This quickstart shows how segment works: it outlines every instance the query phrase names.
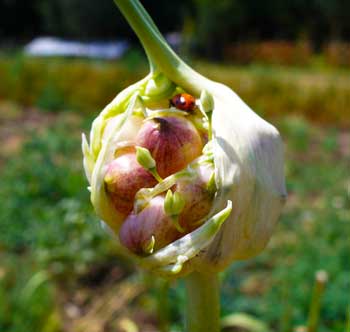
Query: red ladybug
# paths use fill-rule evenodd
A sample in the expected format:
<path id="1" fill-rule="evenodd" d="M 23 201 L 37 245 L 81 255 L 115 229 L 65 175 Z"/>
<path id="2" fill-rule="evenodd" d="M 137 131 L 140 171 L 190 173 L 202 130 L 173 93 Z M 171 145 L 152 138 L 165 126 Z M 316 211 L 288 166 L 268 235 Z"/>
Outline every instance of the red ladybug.
<path id="1" fill-rule="evenodd" d="M 196 100 L 193 96 L 186 93 L 182 93 L 174 96 L 170 101 L 170 106 L 173 106 L 181 110 L 190 112 L 194 110 L 196 106 Z"/>

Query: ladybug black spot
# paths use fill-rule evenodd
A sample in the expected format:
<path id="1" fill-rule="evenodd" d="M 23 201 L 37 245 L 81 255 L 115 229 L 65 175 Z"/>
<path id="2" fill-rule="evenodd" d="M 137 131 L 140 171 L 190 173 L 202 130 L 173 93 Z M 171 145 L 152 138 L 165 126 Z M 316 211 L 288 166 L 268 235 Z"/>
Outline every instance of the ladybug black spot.
<path id="1" fill-rule="evenodd" d="M 178 94 L 173 97 L 170 101 L 170 106 L 176 107 L 176 108 L 181 110 L 190 112 L 194 110 L 196 106 L 195 99 L 193 96 L 185 93 L 181 93 L 183 94 Z"/>

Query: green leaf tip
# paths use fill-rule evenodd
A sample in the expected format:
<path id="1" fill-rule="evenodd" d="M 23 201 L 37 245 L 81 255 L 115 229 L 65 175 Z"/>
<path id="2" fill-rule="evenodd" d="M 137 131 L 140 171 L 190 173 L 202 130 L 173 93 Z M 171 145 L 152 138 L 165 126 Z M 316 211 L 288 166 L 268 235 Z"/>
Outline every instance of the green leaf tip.
<path id="1" fill-rule="evenodd" d="M 156 169 L 156 163 L 148 149 L 138 146 L 136 146 L 136 158 L 138 163 L 147 170 L 155 177 L 158 182 L 162 182 L 162 178 L 159 175 Z"/>
<path id="2" fill-rule="evenodd" d="M 164 209 L 166 213 L 172 220 L 175 226 L 179 232 L 183 233 L 185 231 L 184 230 L 179 223 L 179 218 L 178 218 L 183 209 L 185 205 L 185 201 L 181 194 L 177 192 L 173 193 L 170 189 L 167 192 L 164 202 Z"/>
<path id="3" fill-rule="evenodd" d="M 206 90 L 202 90 L 200 97 L 200 104 L 203 112 L 207 113 L 210 112 L 214 110 L 214 99 L 212 95 Z"/>
<path id="4" fill-rule="evenodd" d="M 152 254 L 154 250 L 155 242 L 155 237 L 152 235 L 149 241 L 145 243 L 144 248 L 143 246 L 143 251 L 147 254 Z"/>
<path id="5" fill-rule="evenodd" d="M 138 146 L 136 146 L 136 158 L 138 163 L 143 167 L 148 170 L 150 170 L 156 167 L 156 163 L 152 156 L 151 155 L 150 151 L 148 149 Z"/>

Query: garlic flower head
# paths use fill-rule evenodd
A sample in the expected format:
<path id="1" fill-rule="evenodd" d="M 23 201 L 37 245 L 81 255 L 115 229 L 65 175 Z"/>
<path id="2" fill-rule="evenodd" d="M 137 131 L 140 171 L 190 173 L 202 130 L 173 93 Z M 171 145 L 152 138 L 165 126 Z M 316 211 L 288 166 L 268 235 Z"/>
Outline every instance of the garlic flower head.
<path id="1" fill-rule="evenodd" d="M 90 133 L 89 144 L 84 134 L 82 143 L 85 173 L 90 184 L 91 200 L 97 214 L 118 236 L 121 246 L 142 267 L 166 276 L 179 276 L 192 271 L 221 271 L 233 261 L 256 256 L 266 245 L 280 214 L 286 195 L 283 170 L 283 147 L 278 131 L 256 114 L 228 87 L 203 77 L 183 62 L 170 48 L 138 0 L 114 0 L 133 28 L 143 44 L 151 66 L 150 74 L 140 81 L 122 91 L 94 120 Z"/>

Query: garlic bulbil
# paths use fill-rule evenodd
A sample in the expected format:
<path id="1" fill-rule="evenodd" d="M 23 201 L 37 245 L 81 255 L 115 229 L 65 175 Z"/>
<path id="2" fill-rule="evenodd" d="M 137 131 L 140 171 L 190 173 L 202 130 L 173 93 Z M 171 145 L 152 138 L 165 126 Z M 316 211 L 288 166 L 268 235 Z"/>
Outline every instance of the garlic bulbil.
<path id="1" fill-rule="evenodd" d="M 109 198 L 117 211 L 123 214 L 128 215 L 132 210 L 136 193 L 142 188 L 153 187 L 157 182 L 156 178 L 152 174 L 152 173 L 142 166 L 140 164 L 137 160 L 136 152 L 132 149 L 116 157 L 113 161 L 106 165 L 107 169 L 104 177 L 105 189 Z"/>
<path id="2" fill-rule="evenodd" d="M 193 271 L 220 271 L 233 261 L 255 256 L 266 246 L 279 216 L 286 197 L 283 167 L 283 146 L 278 131 L 256 114 L 228 87 L 203 77 L 183 62 L 170 48 L 142 6 L 135 0 L 115 0 L 142 42 L 151 66 L 150 74 L 140 81 L 122 91 L 98 116 L 92 124 L 89 141 L 83 136 L 84 169 L 90 184 L 91 200 L 97 214 L 118 236 L 122 245 L 136 262 L 145 268 L 167 276 L 178 276 Z"/>
<path id="3" fill-rule="evenodd" d="M 181 234 L 177 229 L 171 219 L 171 217 L 166 214 L 164 206 L 164 196 L 159 195 L 151 199 L 147 206 L 138 213 L 133 213 L 129 215 L 122 225 L 119 234 L 119 238 L 122 244 L 131 251 L 137 254 L 144 255 L 154 252 L 165 246 L 181 236 Z"/>
<path id="4" fill-rule="evenodd" d="M 201 154 L 202 146 L 200 135 L 193 124 L 183 116 L 164 116 L 162 117 L 155 117 L 145 121 L 136 138 L 136 144 L 149 150 L 156 162 L 158 174 L 162 177 L 166 177 L 184 168 L 193 160 Z M 171 109 L 167 113 L 172 114 Z"/>

